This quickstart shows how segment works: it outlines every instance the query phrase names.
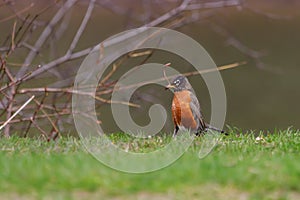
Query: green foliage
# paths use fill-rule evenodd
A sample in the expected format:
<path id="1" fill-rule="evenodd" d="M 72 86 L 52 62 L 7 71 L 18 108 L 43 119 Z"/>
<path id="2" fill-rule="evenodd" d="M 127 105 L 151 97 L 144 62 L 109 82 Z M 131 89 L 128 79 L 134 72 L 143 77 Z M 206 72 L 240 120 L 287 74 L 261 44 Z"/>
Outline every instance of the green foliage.
<path id="1" fill-rule="evenodd" d="M 214 150 L 205 159 L 199 159 L 197 156 L 203 137 L 196 138 L 193 144 L 185 154 L 179 160 L 168 167 L 155 172 L 144 174 L 128 174 L 116 171 L 104 166 L 86 152 L 80 145 L 80 140 L 71 137 L 67 138 L 61 138 L 57 141 L 46 142 L 39 139 L 13 137 L 8 139 L 0 138 L 0 193 L 4 195 L 26 195 L 31 194 L 35 197 L 55 196 L 64 199 L 72 199 L 82 197 L 104 199 L 117 196 L 123 199 L 133 199 L 141 195 L 152 196 L 165 199 L 199 199 L 199 195 L 204 199 L 216 199 L 234 195 L 233 199 L 240 195 L 245 195 L 247 199 L 288 199 L 292 197 L 300 197 L 300 187 L 299 183 L 300 177 L 300 131 L 290 129 L 283 131 L 276 131 L 272 134 L 263 132 L 242 134 L 236 129 L 231 129 L 228 136 L 222 136 Z M 171 137 L 165 135 L 144 139 L 135 139 L 123 134 L 114 134 L 109 136 L 113 142 L 123 148 L 130 147 L 129 151 L 142 152 L 148 152 L 161 147 L 170 141 Z"/>

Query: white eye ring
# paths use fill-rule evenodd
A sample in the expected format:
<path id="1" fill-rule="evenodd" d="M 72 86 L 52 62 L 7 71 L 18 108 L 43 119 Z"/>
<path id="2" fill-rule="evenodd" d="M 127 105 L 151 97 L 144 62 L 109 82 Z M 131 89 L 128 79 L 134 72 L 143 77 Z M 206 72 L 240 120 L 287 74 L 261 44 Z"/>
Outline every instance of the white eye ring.
<path id="1" fill-rule="evenodd" d="M 177 86 L 179 86 L 180 82 L 181 81 L 177 80 L 173 83 Z"/>

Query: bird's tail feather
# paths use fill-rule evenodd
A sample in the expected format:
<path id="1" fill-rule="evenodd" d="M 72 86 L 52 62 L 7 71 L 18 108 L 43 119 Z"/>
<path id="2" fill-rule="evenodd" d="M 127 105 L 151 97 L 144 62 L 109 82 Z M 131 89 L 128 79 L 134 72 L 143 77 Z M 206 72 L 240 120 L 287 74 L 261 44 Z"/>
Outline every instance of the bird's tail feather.
<path id="1" fill-rule="evenodd" d="M 211 130 L 219 132 L 223 134 L 227 135 L 227 133 L 225 131 L 215 127 L 209 124 L 206 124 L 206 130 L 210 129 Z"/>

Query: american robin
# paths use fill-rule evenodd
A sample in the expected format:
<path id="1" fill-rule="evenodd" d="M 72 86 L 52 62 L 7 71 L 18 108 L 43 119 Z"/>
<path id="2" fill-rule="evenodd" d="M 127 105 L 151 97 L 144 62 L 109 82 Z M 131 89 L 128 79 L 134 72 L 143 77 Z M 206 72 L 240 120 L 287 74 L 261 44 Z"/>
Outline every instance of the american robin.
<path id="1" fill-rule="evenodd" d="M 199 102 L 191 85 L 186 77 L 180 75 L 173 80 L 167 87 L 169 89 L 174 92 L 174 96 L 172 102 L 172 116 L 174 124 L 174 131 L 173 136 L 176 136 L 178 130 L 189 130 L 197 135 L 199 135 L 204 132 L 210 129 L 223 133 L 223 131 L 213 127 L 205 123 L 202 115 L 200 106 Z"/>

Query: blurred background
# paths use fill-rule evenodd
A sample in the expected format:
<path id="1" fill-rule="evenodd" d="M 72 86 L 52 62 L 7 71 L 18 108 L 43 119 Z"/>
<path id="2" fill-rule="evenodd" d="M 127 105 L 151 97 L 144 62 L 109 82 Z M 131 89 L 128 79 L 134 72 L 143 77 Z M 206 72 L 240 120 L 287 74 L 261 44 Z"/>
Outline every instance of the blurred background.
<path id="1" fill-rule="evenodd" d="M 300 80 L 299 76 L 300 54 L 300 2 L 295 0 L 215 0 L 189 1 L 167 0 L 163 1 L 131 0 L 114 0 L 44 1 L 27 0 L 21 1 L 8 0 L 0 2 L 0 48 L 1 58 L 0 85 L 0 120 L 2 125 L 32 94 L 36 95 L 35 99 L 15 118 L 3 129 L 4 135 L 18 134 L 24 136 L 40 134 L 48 138 L 55 138 L 58 133 L 65 135 L 76 135 L 71 114 L 71 105 L 72 85 L 77 71 L 82 61 L 94 46 L 113 35 L 126 30 L 143 26 L 166 27 L 183 33 L 197 41 L 204 47 L 218 66 L 244 61 L 248 63 L 233 69 L 221 71 L 227 94 L 227 109 L 226 124 L 245 130 L 264 130 L 285 129 L 289 127 L 300 128 L 300 94 L 299 90 Z M 167 52 L 157 51 L 150 51 L 150 53 L 137 57 L 126 55 L 119 58 L 106 72 L 108 78 L 99 84 L 99 93 L 104 100 L 97 103 L 98 121 L 106 132 L 120 132 L 113 120 L 110 109 L 110 91 L 120 76 L 131 68 L 144 63 L 163 63 L 171 62 L 173 67 L 181 72 L 191 72 L 195 69 L 183 60 Z M 138 108 L 131 108 L 132 117 L 141 125 L 149 124 L 148 109 L 153 103 L 159 103 L 168 109 L 171 105 L 172 94 L 157 85 L 149 85 L 136 91 L 131 101 L 142 106 Z M 202 106 L 203 114 L 207 120 L 210 116 L 210 99 L 205 85 L 200 75 L 188 77 Z M 173 127 L 169 112 L 164 132 L 171 132 Z M 118 67 L 113 70 L 114 64 Z"/>

